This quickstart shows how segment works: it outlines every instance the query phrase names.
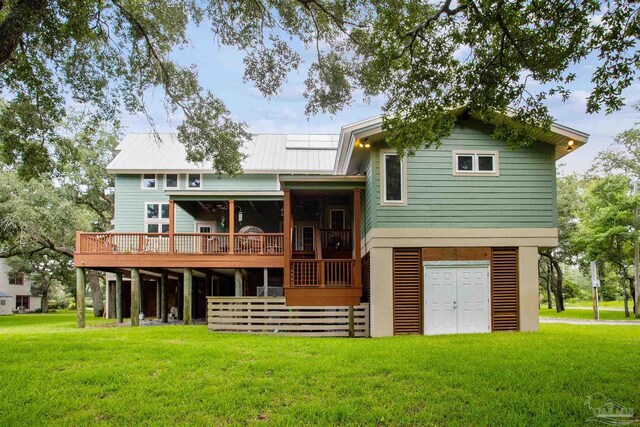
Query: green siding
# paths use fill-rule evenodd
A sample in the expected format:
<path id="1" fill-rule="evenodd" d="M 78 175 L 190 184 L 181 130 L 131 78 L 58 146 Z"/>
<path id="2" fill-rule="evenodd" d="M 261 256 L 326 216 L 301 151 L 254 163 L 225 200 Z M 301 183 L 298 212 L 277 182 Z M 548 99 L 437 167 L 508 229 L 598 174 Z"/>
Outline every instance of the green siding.
<path id="1" fill-rule="evenodd" d="M 363 170 L 366 176 L 366 181 L 363 204 L 363 208 L 361 214 L 362 220 L 361 218 L 362 231 L 363 237 L 372 228 L 376 225 L 374 221 L 375 217 L 377 199 L 375 199 L 376 185 L 374 178 L 373 167 L 370 154 L 365 160 L 363 166 Z"/>
<path id="2" fill-rule="evenodd" d="M 169 200 L 168 196 L 164 194 L 164 176 L 160 174 L 157 175 L 158 184 L 155 190 L 141 190 L 141 174 L 120 174 L 115 176 L 115 230 L 123 232 L 144 232 L 144 216 L 145 202 L 165 202 Z M 240 175 L 233 178 L 226 176 L 219 177 L 214 174 L 204 174 L 203 179 L 203 191 L 276 191 L 276 176 L 267 174 L 261 175 Z M 194 218 L 176 204 L 176 232 L 194 232 Z M 186 174 L 180 174 L 180 190 L 186 190 Z"/>
<path id="3" fill-rule="evenodd" d="M 115 175 L 115 231 L 126 232 L 145 232 L 144 227 L 145 203 L 150 202 L 165 202 L 169 200 L 169 197 L 165 195 L 163 190 L 164 178 L 162 175 L 158 175 L 158 187 L 154 190 L 145 190 L 141 189 L 141 175 L 135 174 L 128 175 Z M 194 232 L 194 220 L 190 215 L 178 206 L 176 206 L 176 232 Z"/>
<path id="4" fill-rule="evenodd" d="M 493 140 L 490 127 L 472 123 L 457 126 L 449 137 L 444 140 L 438 149 L 419 150 L 414 157 L 407 157 L 408 177 L 408 206 L 380 206 L 380 153 L 378 149 L 372 151 L 367 184 L 365 230 L 375 227 L 413 227 L 417 228 L 480 227 L 524 227 L 539 228 L 556 226 L 555 171 L 554 148 L 549 144 L 537 143 L 530 147 L 516 150 L 509 150 L 504 142 Z M 499 176 L 452 176 L 452 154 L 452 150 L 499 150 Z"/>

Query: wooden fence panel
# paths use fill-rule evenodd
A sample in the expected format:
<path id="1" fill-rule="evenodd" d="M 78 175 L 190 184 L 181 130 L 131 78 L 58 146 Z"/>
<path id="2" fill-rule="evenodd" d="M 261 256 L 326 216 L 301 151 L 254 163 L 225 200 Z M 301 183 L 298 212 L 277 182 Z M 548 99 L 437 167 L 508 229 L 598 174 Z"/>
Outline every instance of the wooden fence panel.
<path id="1" fill-rule="evenodd" d="M 305 336 L 349 337 L 349 308 L 345 306 L 326 306 L 321 307 L 305 306 L 300 307 L 288 306 L 284 297 L 208 297 L 208 326 L 210 331 L 217 332 L 237 332 Z M 369 337 L 369 304 L 362 304 L 354 307 L 354 331 L 356 337 Z"/>

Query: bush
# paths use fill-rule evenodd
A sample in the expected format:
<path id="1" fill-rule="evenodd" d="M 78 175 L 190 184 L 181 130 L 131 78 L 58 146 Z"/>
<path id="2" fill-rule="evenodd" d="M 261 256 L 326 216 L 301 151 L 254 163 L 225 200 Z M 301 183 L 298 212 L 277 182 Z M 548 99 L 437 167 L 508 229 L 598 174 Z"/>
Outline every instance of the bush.
<path id="1" fill-rule="evenodd" d="M 586 300 L 590 299 L 590 294 L 579 286 L 578 284 L 572 281 L 568 280 L 563 282 L 563 295 L 565 299 Z"/>
<path id="2" fill-rule="evenodd" d="M 50 310 L 54 310 L 59 308 L 59 302 L 55 300 L 50 300 L 48 303 L 48 309 Z"/>
<path id="3" fill-rule="evenodd" d="M 33 310 L 34 313 L 42 313 L 42 309 L 40 308 Z"/>

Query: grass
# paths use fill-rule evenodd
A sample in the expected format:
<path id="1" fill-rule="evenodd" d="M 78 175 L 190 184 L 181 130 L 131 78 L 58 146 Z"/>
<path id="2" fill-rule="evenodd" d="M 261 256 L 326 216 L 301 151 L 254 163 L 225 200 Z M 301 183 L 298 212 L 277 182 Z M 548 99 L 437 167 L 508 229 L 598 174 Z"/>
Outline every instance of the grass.
<path id="1" fill-rule="evenodd" d="M 377 339 L 328 339 L 221 334 L 210 334 L 204 326 L 177 326 L 130 328 L 106 327 L 104 320 L 90 320 L 87 330 L 74 329 L 75 314 L 68 312 L 0 318 L 0 424 L 9 426 L 26 425 L 253 425 L 266 423 L 280 425 L 330 425 L 349 424 L 372 425 L 584 425 L 592 413 L 584 403 L 588 396 L 599 392 L 619 403 L 639 411 L 640 390 L 637 386 L 640 375 L 639 328 L 632 326 L 541 325 L 540 333 L 504 333 L 426 337 L 400 337 Z"/>
<path id="2" fill-rule="evenodd" d="M 599 301 L 599 308 L 609 308 L 624 309 L 624 301 Z M 572 301 L 574 300 L 565 302 L 565 307 L 585 307 L 592 308 L 592 300 L 584 301 Z M 629 299 L 629 307 L 632 307 L 633 302 Z"/>
<path id="3" fill-rule="evenodd" d="M 591 310 L 566 308 L 563 312 L 558 313 L 555 309 L 541 308 L 540 311 L 540 316 L 543 317 L 557 318 L 576 319 L 593 320 L 593 311 Z M 634 316 L 631 312 L 631 317 L 627 318 L 624 312 L 625 311 L 600 309 L 600 320 L 630 320 L 639 321 Z"/>

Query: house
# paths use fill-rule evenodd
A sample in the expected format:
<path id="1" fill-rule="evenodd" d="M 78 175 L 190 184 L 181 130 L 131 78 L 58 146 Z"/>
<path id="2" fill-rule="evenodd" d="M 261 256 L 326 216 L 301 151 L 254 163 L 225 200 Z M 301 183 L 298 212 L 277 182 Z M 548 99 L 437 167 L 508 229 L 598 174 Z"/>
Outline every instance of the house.
<path id="1" fill-rule="evenodd" d="M 29 312 L 41 309 L 41 296 L 32 296 L 31 285 L 22 272 L 14 272 L 8 265 L 4 259 L 0 259 L 0 315 L 7 314 L 11 314 L 14 312 Z"/>
<path id="2" fill-rule="evenodd" d="M 493 123 L 481 121 L 473 115 L 462 117 L 439 148 L 421 149 L 412 157 L 401 158 L 386 143 L 380 116 L 342 127 L 340 135 L 257 135 L 247 143 L 242 175 L 234 177 L 216 175 L 209 165 L 196 165 L 185 160 L 185 151 L 172 134 L 161 135 L 161 145 L 149 134 L 130 134 L 120 145 L 107 171 L 115 175 L 115 230 L 107 233 L 78 233 L 74 266 L 112 272 L 109 300 L 120 318 L 139 314 L 166 319 L 170 313 L 189 324 L 193 318 L 207 318 L 210 330 L 249 330 L 254 332 L 295 331 L 326 335 L 349 333 L 376 336 L 482 332 L 511 330 L 534 331 L 538 329 L 538 248 L 558 245 L 556 210 L 556 161 L 587 142 L 588 135 L 555 123 L 548 132 L 539 130 L 537 143 L 515 151 L 491 137 Z"/>

